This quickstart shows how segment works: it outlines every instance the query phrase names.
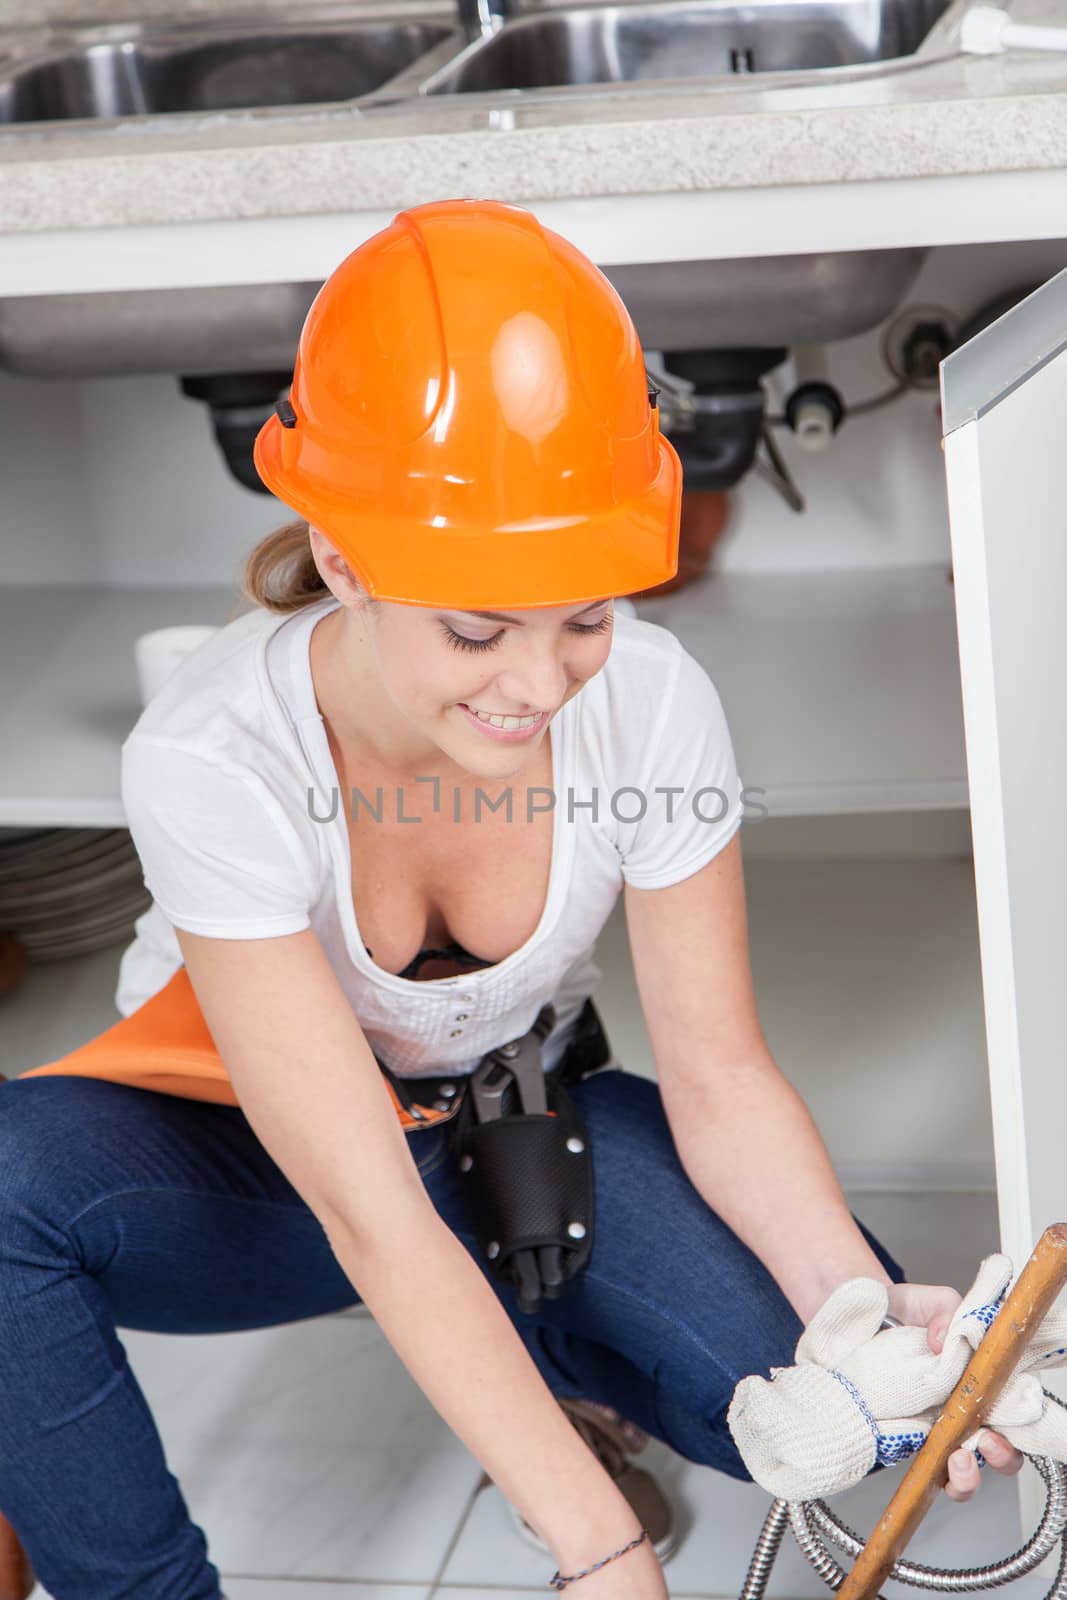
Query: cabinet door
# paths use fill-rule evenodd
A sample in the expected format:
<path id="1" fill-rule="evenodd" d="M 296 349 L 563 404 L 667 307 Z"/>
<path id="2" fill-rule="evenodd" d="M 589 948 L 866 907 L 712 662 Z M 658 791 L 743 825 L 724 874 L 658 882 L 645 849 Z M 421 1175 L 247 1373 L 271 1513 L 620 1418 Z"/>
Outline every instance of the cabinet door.
<path id="1" fill-rule="evenodd" d="M 1067 271 L 1063 271 L 946 359 L 941 368 L 944 450 L 953 561 L 1001 1240 L 1018 1273 L 1045 1226 L 1067 1219 L 1067 642 Z M 1067 1396 L 1063 1369 L 1043 1380 L 1058 1393 Z"/>

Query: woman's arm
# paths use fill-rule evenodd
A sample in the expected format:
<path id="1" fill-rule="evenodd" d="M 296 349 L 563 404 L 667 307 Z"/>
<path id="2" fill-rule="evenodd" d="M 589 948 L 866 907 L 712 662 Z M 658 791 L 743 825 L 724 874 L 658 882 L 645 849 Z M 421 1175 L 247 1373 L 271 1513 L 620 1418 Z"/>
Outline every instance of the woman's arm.
<path id="1" fill-rule="evenodd" d="M 805 1324 L 839 1284 L 856 1275 L 892 1282 L 854 1221 L 811 1113 L 776 1065 L 759 1024 L 750 969 L 739 832 L 711 861 L 688 878 L 661 890 L 625 889 L 625 907 L 638 989 L 650 1035 L 664 1106 L 682 1166 L 701 1196 L 767 1267 Z M 948 1286 L 901 1284 L 890 1288 L 889 1310 L 906 1322 L 925 1325 L 931 1350 L 939 1351 L 960 1294 Z M 971 1452 L 957 1452 L 950 1463 L 946 1493 L 954 1500 L 970 1500 L 978 1486 L 978 1470 Z M 1019 1471 L 1023 1456 L 998 1433 L 985 1430 L 982 1451 L 996 1471 L 1011 1474 Z"/>
<path id="2" fill-rule="evenodd" d="M 372 1051 L 312 930 L 258 941 L 212 939 L 177 930 L 193 989 L 246 1117 L 258 1138 L 319 1219 L 340 1265 L 421 1389 L 511 1502 L 545 1540 L 564 1574 L 579 1570 L 630 1541 L 641 1531 L 631 1507 L 558 1405 L 483 1273 L 431 1203 Z M 644 1600 L 666 1600 L 661 1568 L 648 1543 L 585 1581 L 590 1600 L 625 1594 Z"/>
<path id="3" fill-rule="evenodd" d="M 662 1093 L 680 1159 L 691 1181 L 711 1207 L 766 1265 L 803 1322 L 807 1323 L 836 1287 L 854 1276 L 872 1277 L 888 1285 L 893 1282 L 855 1223 L 809 1109 L 772 1060 L 757 1059 L 728 1068 L 714 1090 L 681 1088 L 676 1081 Z"/>

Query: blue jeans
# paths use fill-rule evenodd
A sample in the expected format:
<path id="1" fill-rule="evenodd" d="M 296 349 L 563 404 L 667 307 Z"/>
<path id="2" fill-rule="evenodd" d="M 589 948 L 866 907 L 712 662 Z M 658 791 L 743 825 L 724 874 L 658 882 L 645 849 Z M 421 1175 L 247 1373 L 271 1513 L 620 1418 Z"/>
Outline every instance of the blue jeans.
<path id="1" fill-rule="evenodd" d="M 359 1302 L 316 1217 L 259 1142 L 242 1111 L 100 1080 L 58 1076 L 0 1082 L 0 1509 L 18 1532 L 43 1586 L 59 1600 L 219 1600 L 220 1586 L 203 1531 L 193 1521 L 115 1327 L 193 1334 L 253 1329 L 321 1316 Z M 535 1317 L 519 1312 L 513 1292 L 493 1279 L 469 1231 L 447 1146 L 448 1125 L 408 1133 L 429 1198 L 484 1272 L 553 1394 L 604 1401 L 685 1458 L 748 1480 L 726 1424 L 727 1407 L 740 1377 L 790 1364 L 803 1326 L 766 1269 L 698 1194 L 679 1162 L 655 1082 L 611 1066 L 571 1087 L 591 1137 L 596 1197 L 594 1247 L 586 1269 Z M 905 1274 L 865 1228 L 863 1233 L 895 1282 Z"/>

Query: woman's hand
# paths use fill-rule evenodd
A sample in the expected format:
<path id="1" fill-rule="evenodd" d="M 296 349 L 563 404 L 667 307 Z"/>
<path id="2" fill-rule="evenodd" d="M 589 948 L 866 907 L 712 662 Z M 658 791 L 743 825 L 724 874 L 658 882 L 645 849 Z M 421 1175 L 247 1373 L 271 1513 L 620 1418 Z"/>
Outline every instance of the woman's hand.
<path id="1" fill-rule="evenodd" d="M 952 1287 L 907 1283 L 889 1286 L 889 1313 L 905 1324 L 926 1327 L 928 1343 L 932 1352 L 940 1354 L 949 1324 L 963 1297 Z M 980 1484 L 980 1470 L 972 1450 L 960 1448 L 949 1458 L 949 1478 L 944 1490 L 951 1500 L 963 1502 L 972 1499 Z M 1017 1474 L 1025 1461 L 1022 1453 L 1000 1434 L 991 1429 L 983 1429 L 976 1441 L 983 1456 L 996 1471 L 1009 1475 Z"/>

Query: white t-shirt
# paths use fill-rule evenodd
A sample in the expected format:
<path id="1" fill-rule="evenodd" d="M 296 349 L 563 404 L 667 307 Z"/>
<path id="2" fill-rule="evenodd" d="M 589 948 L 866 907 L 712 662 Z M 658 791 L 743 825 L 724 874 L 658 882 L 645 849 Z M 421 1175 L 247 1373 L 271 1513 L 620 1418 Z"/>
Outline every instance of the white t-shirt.
<path id="1" fill-rule="evenodd" d="M 122 955 L 115 1004 L 125 1017 L 161 988 L 183 963 L 173 927 L 217 938 L 267 938 L 313 928 L 376 1056 L 401 1075 L 422 1076 L 471 1072 L 485 1053 L 529 1029 L 545 1001 L 553 1001 L 558 1019 L 541 1052 L 546 1070 L 557 1064 L 584 1001 L 602 980 L 594 946 L 625 881 L 643 889 L 669 885 L 688 877 L 718 853 L 741 825 L 741 784 L 721 700 L 706 671 L 667 628 L 616 612 L 611 650 L 602 669 L 555 715 L 548 729 L 553 759 L 553 851 L 546 905 L 532 937 L 503 961 L 468 974 L 423 981 L 391 975 L 371 960 L 357 926 L 352 895 L 346 808 L 310 675 L 309 642 L 314 623 L 340 603 L 330 595 L 287 617 L 256 607 L 222 628 L 187 658 L 145 708 L 122 746 L 122 799 L 153 904 L 136 922 L 136 939 Z M 451 815 L 455 797 L 441 784 L 441 813 Z M 415 815 L 432 810 L 433 787 L 426 783 L 426 802 Z"/>

